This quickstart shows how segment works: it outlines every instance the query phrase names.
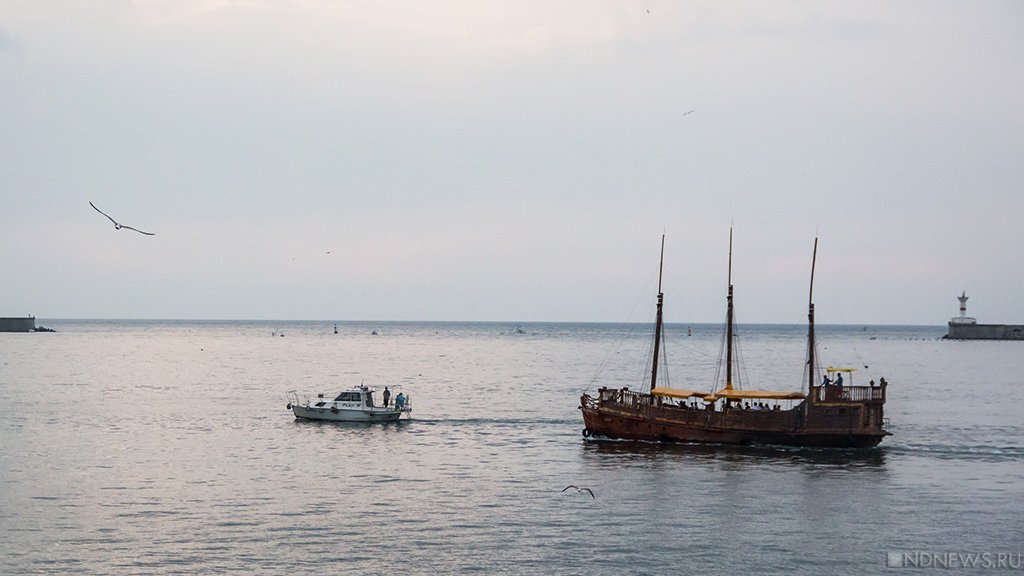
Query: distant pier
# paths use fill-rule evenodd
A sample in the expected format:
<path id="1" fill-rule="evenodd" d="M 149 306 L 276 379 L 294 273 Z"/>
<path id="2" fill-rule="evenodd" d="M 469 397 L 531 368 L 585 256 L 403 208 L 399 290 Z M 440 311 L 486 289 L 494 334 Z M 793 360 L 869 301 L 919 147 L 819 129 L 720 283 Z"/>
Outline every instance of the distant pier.
<path id="1" fill-rule="evenodd" d="M 944 339 L 971 340 L 1024 340 L 1024 325 L 980 324 L 956 324 L 950 323 L 948 332 Z"/>
<path id="2" fill-rule="evenodd" d="M 36 331 L 35 316 L 29 316 L 27 317 L 0 317 L 0 332 L 32 332 Z"/>
<path id="3" fill-rule="evenodd" d="M 951 319 L 948 324 L 948 332 L 943 339 L 970 340 L 1024 340 L 1024 325 L 990 324 L 978 324 L 975 318 L 966 316 L 966 304 L 968 298 L 964 292 L 957 298 L 960 302 L 960 315 Z"/>

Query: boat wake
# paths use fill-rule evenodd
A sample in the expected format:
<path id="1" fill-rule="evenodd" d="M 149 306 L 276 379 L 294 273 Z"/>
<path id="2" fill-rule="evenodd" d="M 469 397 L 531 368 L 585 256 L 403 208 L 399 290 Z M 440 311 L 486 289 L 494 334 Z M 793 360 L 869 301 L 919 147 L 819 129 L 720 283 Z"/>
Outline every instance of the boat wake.
<path id="1" fill-rule="evenodd" d="M 446 425 L 458 427 L 465 426 L 475 427 L 484 426 L 507 427 L 538 426 L 567 426 L 578 428 L 578 421 L 574 419 L 532 418 L 445 418 L 414 418 L 414 421 L 420 424 L 435 425 Z"/>
<path id="2" fill-rule="evenodd" d="M 994 462 L 1017 461 L 1024 461 L 1024 446 L 1000 445 L 979 445 L 932 443 L 911 443 L 901 444 L 894 443 L 887 447 L 887 451 L 892 455 L 903 454 L 914 456 L 925 456 L 945 460 L 961 460 Z"/>
<path id="3" fill-rule="evenodd" d="M 1024 460 L 1024 427 L 1014 426 L 975 426 L 969 427 L 908 426 L 901 427 L 890 446 L 890 453 L 929 457 L 947 460 L 989 461 L 994 462 Z"/>

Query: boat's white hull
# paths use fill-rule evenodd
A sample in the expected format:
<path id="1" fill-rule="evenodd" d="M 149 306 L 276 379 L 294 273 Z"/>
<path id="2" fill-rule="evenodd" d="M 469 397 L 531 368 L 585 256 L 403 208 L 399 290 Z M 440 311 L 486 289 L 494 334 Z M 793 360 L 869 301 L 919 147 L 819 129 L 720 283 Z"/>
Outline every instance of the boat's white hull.
<path id="1" fill-rule="evenodd" d="M 292 410 L 296 417 L 301 419 L 344 422 L 393 422 L 398 421 L 404 412 L 396 409 L 379 407 L 360 409 L 333 409 L 329 406 L 319 407 L 312 406 L 292 405 Z"/>

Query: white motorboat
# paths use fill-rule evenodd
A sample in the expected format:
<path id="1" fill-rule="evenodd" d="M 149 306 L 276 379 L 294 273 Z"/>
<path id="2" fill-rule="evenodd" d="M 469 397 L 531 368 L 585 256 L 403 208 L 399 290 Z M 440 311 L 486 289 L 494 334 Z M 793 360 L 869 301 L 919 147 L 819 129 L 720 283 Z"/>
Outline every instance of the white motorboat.
<path id="1" fill-rule="evenodd" d="M 404 413 L 411 418 L 411 399 L 401 391 L 401 386 L 386 387 L 386 391 L 393 394 L 384 405 L 376 403 L 374 397 L 375 389 L 364 385 L 360 385 L 343 391 L 332 400 L 326 399 L 323 393 L 317 394 L 315 400 L 306 395 L 301 398 L 296 390 L 286 393 L 289 400 L 287 407 L 299 419 L 347 422 L 394 422 L 399 420 Z"/>

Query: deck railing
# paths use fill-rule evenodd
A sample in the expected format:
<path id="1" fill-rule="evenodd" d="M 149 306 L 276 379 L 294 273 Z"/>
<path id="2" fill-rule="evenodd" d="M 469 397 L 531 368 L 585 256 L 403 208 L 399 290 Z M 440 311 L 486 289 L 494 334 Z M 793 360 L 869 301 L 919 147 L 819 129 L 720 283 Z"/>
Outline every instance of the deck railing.
<path id="1" fill-rule="evenodd" d="M 885 403 L 886 395 L 886 385 L 879 386 L 815 386 L 811 388 L 811 395 L 818 401 L 827 402 Z M 663 405 L 659 399 L 648 394 L 630 390 L 626 388 L 619 389 L 611 388 L 600 388 L 596 403 L 616 403 L 639 410 L 654 406 L 659 407 Z M 673 404 L 663 404 L 670 408 Z"/>
<path id="2" fill-rule="evenodd" d="M 583 408 L 593 409 L 601 405 L 631 411 L 646 418 L 660 419 L 665 418 L 677 423 L 688 423 L 705 426 L 727 426 L 741 428 L 763 429 L 768 428 L 786 430 L 796 427 L 799 423 L 799 411 L 795 408 L 781 409 L 781 405 L 772 409 L 758 410 L 736 406 L 726 409 L 719 405 L 698 402 L 693 405 L 663 400 L 646 393 L 637 392 L 626 389 L 610 389 L 604 388 L 599 390 L 596 398 L 586 397 Z"/>
<path id="3" fill-rule="evenodd" d="M 836 386 L 817 386 L 813 387 L 812 393 L 818 400 L 826 402 L 858 402 L 885 401 L 885 386 Z"/>

